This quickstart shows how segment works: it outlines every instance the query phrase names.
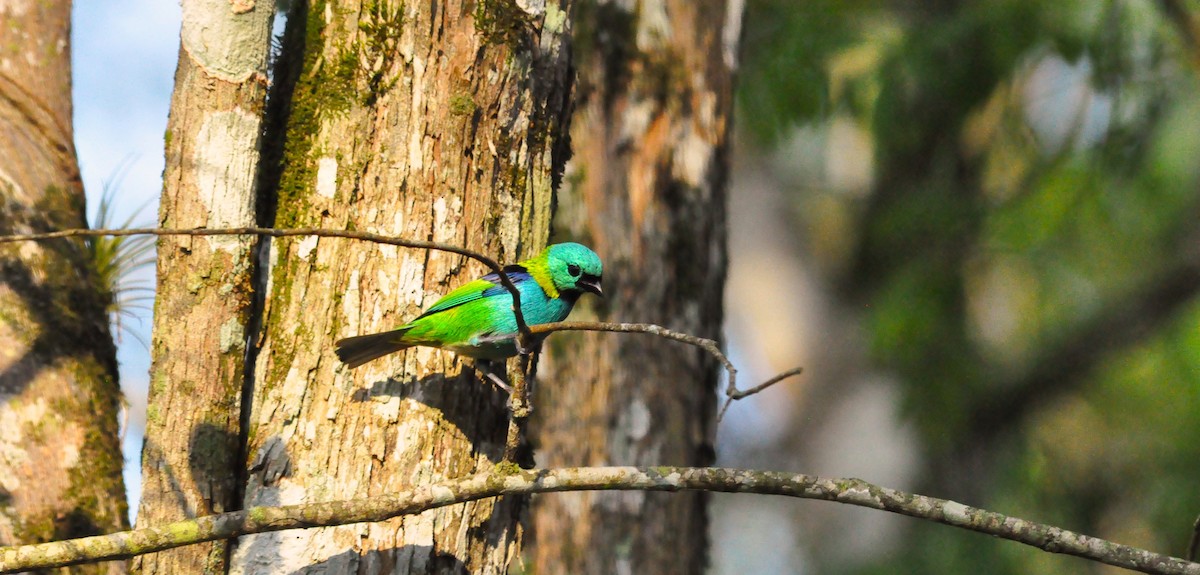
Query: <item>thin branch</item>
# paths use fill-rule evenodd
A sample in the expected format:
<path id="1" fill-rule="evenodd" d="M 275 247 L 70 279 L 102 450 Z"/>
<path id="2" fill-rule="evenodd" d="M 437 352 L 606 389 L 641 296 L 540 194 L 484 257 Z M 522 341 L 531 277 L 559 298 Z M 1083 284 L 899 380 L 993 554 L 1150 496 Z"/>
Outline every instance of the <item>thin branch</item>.
<path id="1" fill-rule="evenodd" d="M 0 244 L 21 241 L 37 241 L 73 237 L 120 236 L 193 236 L 254 235 L 274 237 L 308 236 L 345 238 L 410 248 L 435 250 L 458 254 L 479 261 L 496 273 L 502 284 L 513 296 L 513 310 L 519 333 L 519 349 L 532 349 L 536 347 L 533 335 L 558 331 L 599 331 L 648 334 L 678 341 L 702 348 L 719 361 L 727 372 L 726 401 L 717 417 L 719 422 L 732 401 L 754 394 L 799 372 L 795 370 L 782 373 L 747 391 L 740 391 L 736 385 L 736 369 L 720 349 L 716 341 L 679 332 L 651 324 L 588 322 L 561 322 L 531 327 L 526 324 L 520 305 L 520 292 L 495 260 L 481 253 L 454 245 L 437 242 L 405 239 L 367 232 L 313 228 L 284 229 L 251 227 L 234 228 L 204 228 L 182 229 L 146 228 L 111 229 L 72 229 L 53 232 L 0 236 Z"/>
<path id="2" fill-rule="evenodd" d="M 704 491 L 767 494 L 835 502 L 882 510 L 1008 539 L 1054 553 L 1062 553 L 1140 572 L 1167 575 L 1200 575 L 1199 564 L 950 501 L 902 492 L 854 479 L 836 479 L 780 472 L 714 468 L 658 467 L 650 468 L 606 467 L 516 471 L 510 466 L 498 466 L 495 471 L 397 493 L 361 499 L 275 507 L 258 507 L 137 530 L 65 541 L 0 549 L 0 574 L 130 557 L 191 544 L 265 532 L 379 521 L 441 507 L 495 496 L 582 490 Z"/>
<path id="3" fill-rule="evenodd" d="M 700 347 L 718 360 L 727 372 L 726 400 L 717 416 L 719 423 L 733 401 L 757 393 L 778 382 L 800 372 L 798 368 L 776 376 L 746 391 L 738 390 L 736 383 L 737 370 L 721 350 L 718 342 L 650 324 L 587 322 L 562 322 L 531 327 L 527 325 L 520 307 L 520 292 L 498 263 L 486 255 L 458 246 L 436 242 L 404 239 L 367 232 L 313 228 L 283 229 L 273 228 L 242 227 L 238 228 L 204 228 L 182 229 L 147 228 L 99 229 L 76 229 L 31 234 L 0 236 L 0 243 L 47 240 L 72 237 L 125 236 L 195 236 L 250 235 L 276 237 L 314 236 L 345 238 L 403 247 L 443 251 L 466 256 L 481 262 L 492 270 L 512 296 L 514 316 L 519 330 L 518 349 L 533 350 L 539 347 L 533 335 L 556 331 L 579 330 L 650 334 Z M 517 453 L 531 409 L 528 390 L 533 381 L 535 361 L 531 362 L 528 353 L 523 351 L 521 355 L 522 366 L 514 381 L 510 402 L 512 415 L 505 450 L 505 461 L 512 462 Z"/>
<path id="4" fill-rule="evenodd" d="M 495 260 L 478 252 L 450 244 L 428 241 L 404 239 L 367 232 L 313 228 L 284 229 L 251 227 L 234 228 L 205 228 L 183 229 L 148 228 L 110 229 L 72 229 L 53 232 L 0 236 L 0 244 L 21 241 L 38 241 L 70 237 L 127 236 L 151 235 L 158 236 L 200 236 L 251 235 L 277 237 L 312 236 L 346 238 L 402 247 L 442 251 L 457 254 L 474 259 L 482 263 L 498 275 L 502 284 L 513 296 L 513 310 L 521 339 L 532 340 L 532 335 L 521 311 L 519 291 Z"/>
<path id="5" fill-rule="evenodd" d="M 727 390 L 727 398 L 718 415 L 718 422 L 722 420 L 727 410 L 733 401 L 742 399 L 749 396 L 756 394 L 788 378 L 799 375 L 803 373 L 803 367 L 798 367 L 780 373 L 766 380 L 758 385 L 743 391 L 731 390 Z"/>
<path id="6" fill-rule="evenodd" d="M 783 372 L 748 390 L 739 390 L 736 384 L 737 369 L 721 350 L 719 344 L 713 340 L 675 331 L 652 324 L 593 322 L 557 322 L 531 326 L 531 333 L 535 335 L 560 331 L 585 331 L 631 333 L 640 333 L 658 336 L 702 348 L 722 364 L 727 373 L 726 400 L 717 417 L 720 423 L 731 402 L 757 393 L 783 380 L 801 373 L 803 368 L 796 368 Z"/>

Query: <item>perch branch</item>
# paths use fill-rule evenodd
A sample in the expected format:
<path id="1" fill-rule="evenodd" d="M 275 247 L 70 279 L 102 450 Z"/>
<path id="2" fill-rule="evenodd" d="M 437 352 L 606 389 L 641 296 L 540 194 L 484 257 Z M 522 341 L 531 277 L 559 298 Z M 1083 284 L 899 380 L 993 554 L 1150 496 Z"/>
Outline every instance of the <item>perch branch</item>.
<path id="1" fill-rule="evenodd" d="M 1199 564 L 1041 524 L 945 500 L 917 495 L 874 485 L 858 479 L 836 479 L 780 472 L 714 468 L 657 467 L 652 468 L 608 467 L 515 471 L 504 465 L 491 472 L 371 498 L 274 507 L 259 507 L 172 523 L 164 526 L 70 540 L 0 549 L 0 574 L 130 557 L 196 543 L 265 532 L 379 521 L 440 507 L 502 495 L 591 490 L 702 491 L 767 494 L 837 502 L 901 514 L 1015 541 L 1049 552 L 1066 554 L 1141 572 L 1165 575 L 1200 575 Z"/>

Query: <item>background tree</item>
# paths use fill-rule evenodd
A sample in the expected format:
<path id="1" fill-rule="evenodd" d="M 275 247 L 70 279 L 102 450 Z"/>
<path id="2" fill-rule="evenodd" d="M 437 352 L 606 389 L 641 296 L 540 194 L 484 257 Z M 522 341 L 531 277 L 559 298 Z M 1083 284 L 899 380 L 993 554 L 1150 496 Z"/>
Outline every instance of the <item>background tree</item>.
<path id="1" fill-rule="evenodd" d="M 719 341 L 725 268 L 725 215 L 729 131 L 741 3 L 721 1 L 644 1 L 632 6 L 615 2 L 583 1 L 576 14 L 574 48 L 579 77 L 572 131 L 573 154 L 559 199 L 556 226 L 570 237 L 593 246 L 605 257 L 605 300 L 583 302 L 591 313 L 604 320 L 648 322 Z M 534 420 L 539 465 L 551 467 L 590 465 L 710 465 L 714 459 L 716 363 L 701 350 L 658 338 L 598 333 L 560 334 L 549 340 Z M 708 563 L 707 495 L 700 493 L 677 494 L 599 492 L 562 494 L 535 500 L 533 568 L 543 573 L 702 573 Z"/>
<path id="2" fill-rule="evenodd" d="M 0 528 L 0 544 L 43 541 L 101 533 L 121 528 L 127 524 L 119 451 L 117 415 L 119 400 L 114 347 L 107 320 L 107 307 L 112 301 L 111 286 L 102 284 L 84 241 L 64 240 L 39 244 L 9 244 L 0 248 L 0 368 Z M 0 10 L 5 26 L 0 35 L 0 58 L 4 61 L 0 84 L 0 233 L 8 234 L 85 227 L 84 201 L 73 142 L 70 88 L 69 3 L 6 4 Z M 82 568 L 78 572 L 123 572 L 120 563 Z"/>

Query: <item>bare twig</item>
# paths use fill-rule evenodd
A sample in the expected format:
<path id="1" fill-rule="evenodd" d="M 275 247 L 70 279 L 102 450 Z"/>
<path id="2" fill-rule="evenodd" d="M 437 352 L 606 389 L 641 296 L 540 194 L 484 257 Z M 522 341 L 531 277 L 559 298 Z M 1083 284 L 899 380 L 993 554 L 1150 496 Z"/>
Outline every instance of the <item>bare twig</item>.
<path id="1" fill-rule="evenodd" d="M 795 368 L 777 375 L 758 385 L 745 391 L 739 390 L 736 384 L 737 369 L 721 350 L 719 344 L 713 340 L 675 331 L 652 324 L 593 322 L 558 322 L 531 326 L 531 332 L 535 335 L 560 331 L 586 331 L 632 333 L 640 333 L 658 336 L 702 348 L 722 364 L 727 373 L 726 400 L 718 416 L 718 422 L 722 419 L 731 402 L 758 393 L 779 382 L 802 372 L 802 368 Z"/>
<path id="2" fill-rule="evenodd" d="M 149 228 L 107 229 L 73 229 L 51 232 L 0 236 L 0 244 L 21 241 L 37 241 L 73 237 L 122 236 L 150 235 L 159 236 L 198 236 L 253 235 L 275 237 L 311 236 L 346 238 L 402 247 L 442 251 L 457 254 L 474 259 L 482 263 L 498 276 L 502 285 L 509 291 L 513 298 L 513 311 L 521 338 L 531 341 L 532 335 L 521 311 L 519 291 L 495 260 L 481 253 L 465 248 L 446 243 L 398 238 L 375 233 L 315 228 L 279 229 L 275 228 L 241 227 L 237 228 L 205 228 L 183 229 Z"/>
<path id="3" fill-rule="evenodd" d="M 760 392 L 783 380 L 803 373 L 803 367 L 797 367 L 778 374 L 766 380 L 758 385 L 743 391 L 739 391 L 734 389 L 728 390 L 726 400 L 718 414 L 718 421 L 722 420 L 725 413 L 733 401 L 742 399 Z"/>
<path id="4" fill-rule="evenodd" d="M 518 471 L 504 465 L 491 472 L 392 494 L 361 499 L 274 507 L 259 507 L 182 521 L 163 526 L 72 540 L 0 549 L 0 574 L 130 557 L 201 542 L 290 529 L 320 527 L 384 520 L 444 506 L 496 496 L 565 491 L 608 490 L 676 491 L 687 490 L 766 494 L 830 501 L 881 510 L 957 527 L 1018 542 L 1050 552 L 1066 554 L 1145 573 L 1200 575 L 1200 564 L 965 505 L 956 502 L 907 493 L 853 479 L 837 479 L 780 472 L 714 468 L 659 467 L 650 468 L 606 467 Z"/>

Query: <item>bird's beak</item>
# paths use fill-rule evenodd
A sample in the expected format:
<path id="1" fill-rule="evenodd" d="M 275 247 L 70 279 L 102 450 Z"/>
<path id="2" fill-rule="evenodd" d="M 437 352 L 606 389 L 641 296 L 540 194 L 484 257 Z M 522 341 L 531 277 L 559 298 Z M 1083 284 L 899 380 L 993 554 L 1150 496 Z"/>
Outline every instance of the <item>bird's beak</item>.
<path id="1" fill-rule="evenodd" d="M 601 297 L 604 296 L 601 286 L 601 278 L 597 276 L 589 275 L 586 274 L 576 282 L 577 287 L 584 291 L 589 292 Z"/>

